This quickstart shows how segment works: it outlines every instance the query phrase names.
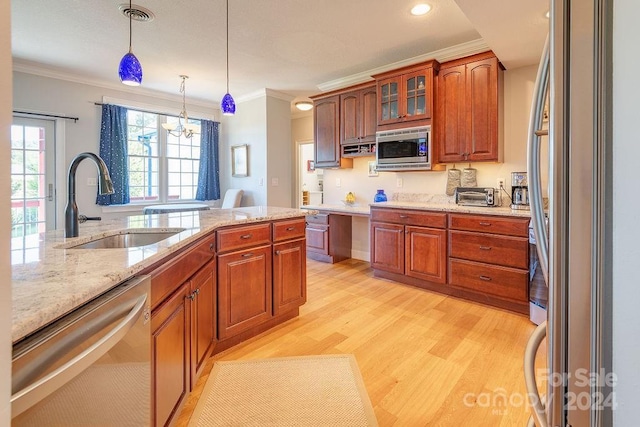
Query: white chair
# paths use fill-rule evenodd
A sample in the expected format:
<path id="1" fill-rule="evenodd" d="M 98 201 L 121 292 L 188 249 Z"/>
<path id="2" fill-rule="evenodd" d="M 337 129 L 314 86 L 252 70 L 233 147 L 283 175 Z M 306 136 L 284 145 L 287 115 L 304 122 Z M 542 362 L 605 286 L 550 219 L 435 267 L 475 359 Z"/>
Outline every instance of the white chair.
<path id="1" fill-rule="evenodd" d="M 228 189 L 225 193 L 221 207 L 222 208 L 235 208 L 240 206 L 241 200 L 244 192 L 240 189 Z"/>

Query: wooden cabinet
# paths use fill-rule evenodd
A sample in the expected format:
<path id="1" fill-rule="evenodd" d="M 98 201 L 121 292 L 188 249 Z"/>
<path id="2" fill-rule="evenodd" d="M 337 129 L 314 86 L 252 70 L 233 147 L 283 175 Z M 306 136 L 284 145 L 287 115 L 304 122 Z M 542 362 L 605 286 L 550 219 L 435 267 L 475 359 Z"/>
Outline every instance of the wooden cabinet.
<path id="1" fill-rule="evenodd" d="M 162 264 L 151 272 L 152 330 L 152 408 L 153 426 L 169 425 L 182 406 L 203 365 L 213 346 L 215 335 L 214 309 L 215 279 L 213 275 L 215 268 L 215 237 L 211 235 L 204 238 L 170 261 Z"/>
<path id="2" fill-rule="evenodd" d="M 371 232 L 370 236 L 371 252 L 371 264 L 374 269 L 433 283 L 445 285 L 447 277 L 447 247 L 446 214 L 442 213 L 396 209 L 371 208 Z"/>
<path id="3" fill-rule="evenodd" d="M 449 285 L 472 295 L 482 296 L 482 302 L 515 310 L 524 313 L 528 313 L 529 279 L 529 253 L 528 230 L 529 218 L 500 217 L 494 216 L 454 214 L 449 215 Z"/>
<path id="4" fill-rule="evenodd" d="M 185 283 L 157 309 L 152 312 L 152 355 L 153 425 L 162 426 L 169 424 L 172 418 L 179 410 L 190 389 L 189 346 L 190 335 L 189 326 L 189 312 L 190 308 L 187 297 L 190 293 L 190 283 Z"/>
<path id="5" fill-rule="evenodd" d="M 320 98 L 314 98 L 314 127 L 315 149 L 315 168 L 323 168 L 352 167 L 352 159 L 341 159 L 340 138 L 340 99 L 339 94 Z"/>
<path id="6" fill-rule="evenodd" d="M 307 257 L 319 261 L 333 263 L 351 258 L 351 247 L 352 225 L 351 216 L 335 214 L 319 214 L 306 216 L 306 243 Z"/>
<path id="7" fill-rule="evenodd" d="M 421 63 L 372 76 L 376 79 L 377 87 L 377 99 L 378 129 L 392 129 L 409 125 L 416 126 L 431 123 L 434 101 L 434 77 L 438 72 L 439 64 L 436 60 Z"/>
<path id="8" fill-rule="evenodd" d="M 375 85 L 369 85 L 359 89 L 340 94 L 340 131 L 341 155 L 344 157 L 349 156 L 353 157 L 371 155 L 375 155 L 375 143 L 377 127 L 377 94 Z"/>
<path id="9" fill-rule="evenodd" d="M 501 119 L 502 68 L 492 51 L 441 64 L 437 81 L 437 104 L 434 137 L 438 150 L 438 162 L 483 161 L 501 161 L 501 140 L 499 127 Z"/>
<path id="10" fill-rule="evenodd" d="M 192 385 L 200 373 L 205 364 L 207 358 L 210 354 L 216 338 L 216 264 L 214 258 L 194 276 L 190 281 L 190 293 L 188 297 L 191 305 L 191 371 Z"/>
<path id="11" fill-rule="evenodd" d="M 273 307 L 274 316 L 298 308 L 306 302 L 306 255 L 305 232 L 305 220 L 300 220 L 277 222 L 273 224 Z"/>
<path id="12" fill-rule="evenodd" d="M 272 292 L 271 245 L 262 245 L 218 256 L 218 334 L 220 341 L 250 329 L 268 320 L 272 315 Z"/>

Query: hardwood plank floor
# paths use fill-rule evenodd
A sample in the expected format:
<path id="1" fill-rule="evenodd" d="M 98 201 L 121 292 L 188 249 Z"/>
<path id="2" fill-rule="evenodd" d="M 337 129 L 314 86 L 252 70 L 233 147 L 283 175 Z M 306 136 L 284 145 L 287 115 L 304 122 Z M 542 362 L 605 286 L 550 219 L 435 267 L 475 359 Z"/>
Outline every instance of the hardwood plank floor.
<path id="1" fill-rule="evenodd" d="M 529 415 L 523 376 L 523 357 L 525 345 L 534 327 L 527 317 L 373 277 L 368 262 L 348 260 L 332 265 L 308 260 L 308 301 L 300 310 L 300 316 L 276 328 L 211 358 L 177 420 L 178 427 L 187 424 L 215 361 L 321 354 L 351 353 L 355 355 L 380 426 L 525 426 Z M 542 348 L 538 355 L 538 371 L 543 373 L 546 348 Z M 542 388 L 545 381 L 539 375 Z"/>

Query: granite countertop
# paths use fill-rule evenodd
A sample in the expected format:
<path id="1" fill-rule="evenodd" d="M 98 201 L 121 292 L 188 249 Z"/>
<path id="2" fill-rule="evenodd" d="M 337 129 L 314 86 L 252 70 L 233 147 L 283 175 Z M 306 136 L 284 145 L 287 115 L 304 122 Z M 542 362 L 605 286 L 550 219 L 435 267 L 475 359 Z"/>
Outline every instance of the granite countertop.
<path id="1" fill-rule="evenodd" d="M 63 230 L 48 232 L 25 239 L 20 248 L 12 247 L 12 341 L 15 342 L 135 275 L 147 267 L 176 252 L 219 227 L 240 224 L 305 216 L 318 212 L 298 209 L 260 206 L 229 209 L 218 209 L 160 214 L 128 216 L 112 220 L 80 224 L 80 237 L 65 239 Z M 116 249 L 71 249 L 71 247 L 124 230 L 152 228 L 156 231 L 178 229 L 184 230 L 171 237 L 154 244 L 139 247 Z"/>
<path id="2" fill-rule="evenodd" d="M 507 216 L 530 217 L 530 210 L 513 210 L 507 202 L 503 201 L 504 206 L 492 207 L 460 206 L 456 204 L 454 198 L 449 196 L 436 194 L 436 195 L 415 193 L 393 193 L 390 201 L 364 204 L 358 202 L 353 206 L 347 206 L 344 204 L 334 204 L 308 205 L 300 207 L 303 209 L 310 209 L 317 210 L 321 212 L 336 213 L 359 216 L 366 216 L 370 215 L 370 207 L 376 207 L 438 211 L 457 213 L 464 213 Z"/>

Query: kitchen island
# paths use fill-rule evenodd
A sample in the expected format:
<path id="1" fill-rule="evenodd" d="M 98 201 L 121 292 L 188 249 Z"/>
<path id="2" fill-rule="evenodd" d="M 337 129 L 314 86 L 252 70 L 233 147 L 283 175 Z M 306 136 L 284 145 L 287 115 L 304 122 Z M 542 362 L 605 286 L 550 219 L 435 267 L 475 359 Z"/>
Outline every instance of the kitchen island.
<path id="1" fill-rule="evenodd" d="M 221 227 L 303 217 L 315 211 L 275 207 L 257 206 L 251 207 L 130 216 L 106 221 L 83 223 L 80 228 L 80 236 L 75 238 L 65 238 L 63 229 L 41 234 L 33 241 L 27 241 L 22 249 L 12 248 L 12 296 L 13 314 L 12 339 L 14 343 L 126 280 L 170 258 L 200 239 Z M 116 249 L 76 249 L 70 248 L 123 230 L 151 229 L 158 231 L 167 230 L 182 230 L 173 236 L 154 244 L 139 247 Z"/>

